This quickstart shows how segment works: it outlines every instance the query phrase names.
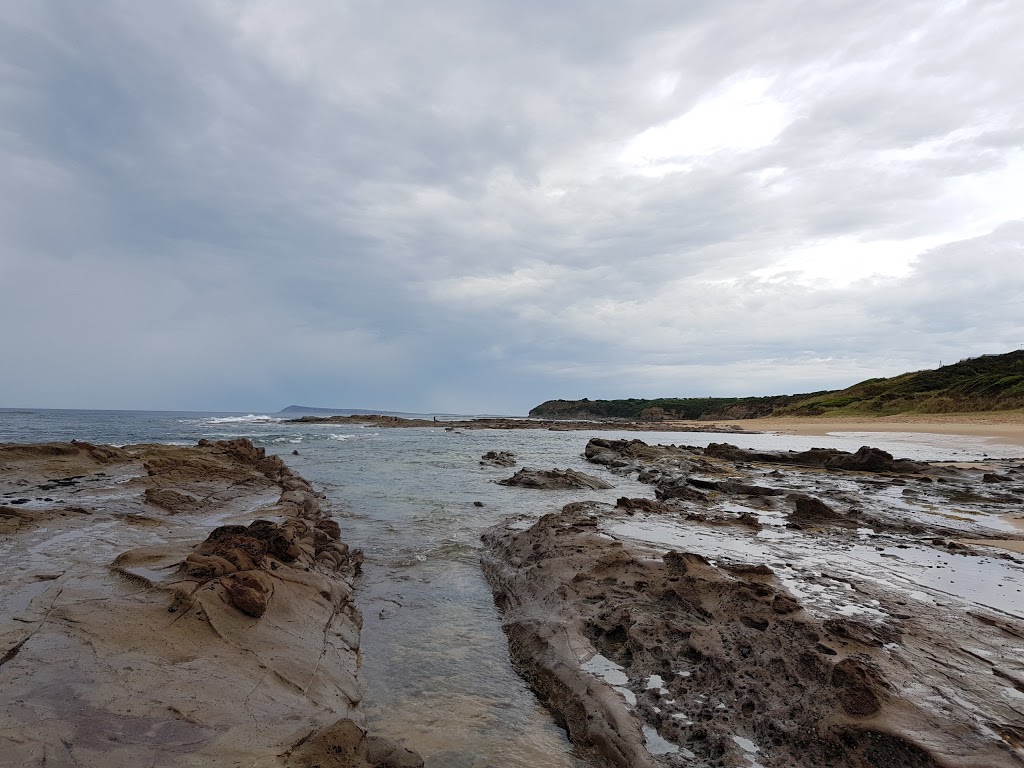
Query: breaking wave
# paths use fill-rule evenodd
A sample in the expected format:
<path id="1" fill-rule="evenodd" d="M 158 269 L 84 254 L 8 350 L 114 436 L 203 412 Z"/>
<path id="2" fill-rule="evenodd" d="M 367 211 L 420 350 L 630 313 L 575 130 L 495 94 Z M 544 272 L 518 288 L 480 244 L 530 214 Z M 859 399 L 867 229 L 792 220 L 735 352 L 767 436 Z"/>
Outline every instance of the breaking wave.
<path id="1" fill-rule="evenodd" d="M 280 423 L 283 419 L 266 415 L 260 415 L 250 414 L 245 416 L 212 417 L 205 422 L 211 424 L 247 423 Z"/>

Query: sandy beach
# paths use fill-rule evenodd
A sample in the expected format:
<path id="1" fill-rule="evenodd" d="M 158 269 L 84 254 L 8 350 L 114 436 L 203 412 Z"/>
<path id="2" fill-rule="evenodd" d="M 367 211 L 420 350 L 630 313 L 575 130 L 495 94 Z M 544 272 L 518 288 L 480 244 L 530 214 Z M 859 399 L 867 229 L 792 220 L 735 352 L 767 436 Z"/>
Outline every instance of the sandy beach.
<path id="1" fill-rule="evenodd" d="M 896 433 L 901 432 L 982 437 L 1001 444 L 1024 446 L 1024 411 L 987 412 L 842 418 L 790 417 L 703 421 L 683 420 L 648 421 L 613 420 L 531 419 L 500 417 L 485 417 L 437 422 L 432 420 L 378 415 L 304 416 L 291 421 L 295 423 L 324 424 L 367 424 L 387 428 L 432 427 L 442 426 L 448 431 L 475 429 L 546 429 L 564 431 L 591 431 L 596 430 L 670 432 L 770 432 L 799 435 L 825 435 L 838 432 Z"/>
<path id="2" fill-rule="evenodd" d="M 996 411 L 989 412 L 913 415 L 898 415 L 873 418 L 853 417 L 846 418 L 790 417 L 768 418 L 714 422 L 720 426 L 731 426 L 747 430 L 773 432 L 798 435 L 825 435 L 836 432 L 904 432 L 984 437 L 998 443 L 1024 446 L 1024 411 Z"/>

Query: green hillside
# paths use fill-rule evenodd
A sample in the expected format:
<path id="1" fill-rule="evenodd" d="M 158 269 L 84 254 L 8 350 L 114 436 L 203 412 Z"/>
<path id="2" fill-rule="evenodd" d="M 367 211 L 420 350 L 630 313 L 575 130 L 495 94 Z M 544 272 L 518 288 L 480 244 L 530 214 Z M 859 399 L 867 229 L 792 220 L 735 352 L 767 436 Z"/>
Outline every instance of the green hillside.
<path id="1" fill-rule="evenodd" d="M 774 415 L 890 415 L 902 413 L 922 413 L 971 412 L 1016 409 L 1024 407 L 1024 349 L 1008 353 L 970 358 L 937 369 L 914 372 L 891 378 L 870 379 L 843 390 L 817 395 L 775 410 Z"/>
<path id="2" fill-rule="evenodd" d="M 529 413 L 530 417 L 553 419 L 612 419 L 656 421 L 670 419 L 687 420 L 757 418 L 770 415 L 780 408 L 799 404 L 810 398 L 829 393 L 820 392 L 810 394 L 739 398 L 675 398 L 607 400 L 550 400 L 534 408 Z"/>
<path id="3" fill-rule="evenodd" d="M 607 400 L 550 400 L 530 410 L 530 417 L 557 419 L 699 420 L 756 418 L 770 416 L 874 416 L 915 413 L 975 412 L 1024 408 L 1024 349 L 1008 353 L 970 358 L 937 369 L 907 373 L 896 377 L 869 379 L 842 390 L 793 395 L 739 398 L 675 398 Z"/>

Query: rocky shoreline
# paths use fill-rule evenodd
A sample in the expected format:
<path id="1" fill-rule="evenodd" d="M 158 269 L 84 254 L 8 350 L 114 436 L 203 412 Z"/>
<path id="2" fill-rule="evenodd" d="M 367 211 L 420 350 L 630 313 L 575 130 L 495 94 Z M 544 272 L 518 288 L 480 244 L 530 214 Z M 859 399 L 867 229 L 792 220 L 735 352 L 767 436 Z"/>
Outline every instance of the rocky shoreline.
<path id="1" fill-rule="evenodd" d="M 534 521 L 512 520 L 485 533 L 483 565 L 502 613 L 511 653 L 520 672 L 595 764 L 609 766 L 849 766 L 853 768 L 994 768 L 1024 765 L 1024 560 L 1011 552 L 1024 538 L 1020 511 L 1024 495 L 1024 462 L 1003 461 L 968 467 L 906 462 L 869 447 L 859 451 L 751 452 L 725 444 L 694 448 L 594 439 L 585 448 L 588 460 L 655 486 L 657 500 L 621 498 L 615 506 L 583 501 Z"/>
<path id="2" fill-rule="evenodd" d="M 528 494 L 602 488 L 618 474 L 648 482 L 657 498 L 620 498 L 615 505 L 581 501 L 540 519 L 516 519 L 487 531 L 483 561 L 517 668 L 586 757 L 598 766 L 755 768 L 808 766 L 981 768 L 1024 765 L 1024 557 L 1013 552 L 1024 542 L 1024 462 L 1001 460 L 966 466 L 905 461 L 876 450 L 747 451 L 725 443 L 696 448 L 594 438 L 584 452 L 599 478 L 573 470 L 519 469 L 506 483 Z M 0 764 L 63 766 L 199 765 L 421 767 L 419 755 L 366 731 L 359 677 L 361 619 L 351 592 L 362 554 L 350 550 L 322 495 L 280 461 L 243 439 L 186 446 L 142 445 L 119 448 L 78 442 L 0 447 Z M 515 467 L 517 456 L 496 449 L 479 457 L 486 466 Z"/>
<path id="3" fill-rule="evenodd" d="M 0 704 L 0 764 L 53 766 L 226 765 L 307 767 L 408 768 L 424 765 L 420 757 L 394 742 L 367 733 L 360 706 L 359 645 L 362 620 L 353 598 L 353 581 L 363 555 L 348 548 L 321 495 L 277 458 L 241 439 L 186 446 L 141 445 L 118 448 L 80 442 L 0 446 Z"/>
<path id="4" fill-rule="evenodd" d="M 371 424 L 375 427 L 389 428 L 440 427 L 450 432 L 461 430 L 490 429 L 508 430 L 519 429 L 540 429 L 552 431 L 587 431 L 699 432 L 712 433 L 756 433 L 734 424 L 724 424 L 669 421 L 603 420 L 524 419 L 512 418 L 490 417 L 456 420 L 439 420 L 380 415 L 336 415 L 332 416 L 305 416 L 287 421 L 293 423 L 318 424 Z"/>

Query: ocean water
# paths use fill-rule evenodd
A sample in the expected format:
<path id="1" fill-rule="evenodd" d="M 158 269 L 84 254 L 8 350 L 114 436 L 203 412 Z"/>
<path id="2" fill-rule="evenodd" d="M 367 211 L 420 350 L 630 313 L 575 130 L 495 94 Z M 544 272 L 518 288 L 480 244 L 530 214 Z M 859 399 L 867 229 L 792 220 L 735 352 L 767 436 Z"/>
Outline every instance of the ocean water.
<path id="1" fill-rule="evenodd" d="M 567 740 L 512 668 L 498 614 L 479 566 L 481 531 L 511 516 L 538 517 L 574 500 L 592 499 L 612 502 L 621 495 L 652 497 L 652 488 L 586 463 L 581 454 L 590 436 L 695 445 L 726 441 L 749 448 L 796 450 L 817 446 L 854 450 L 865 442 L 910 459 L 963 461 L 1021 455 L 1022 449 L 973 438 L 907 434 L 808 436 L 755 435 L 477 430 L 447 432 L 440 427 L 407 429 L 290 423 L 271 414 L 0 409 L 0 442 L 35 442 L 76 439 L 120 445 L 143 442 L 193 444 L 198 440 L 244 437 L 278 455 L 326 494 L 346 540 L 366 553 L 364 572 L 357 583 L 357 598 L 364 617 L 362 678 L 366 687 L 365 705 L 372 728 L 397 736 L 424 755 L 430 767 L 583 768 Z M 608 491 L 547 493 L 499 486 L 494 481 L 510 476 L 514 470 L 480 467 L 479 458 L 487 450 L 509 450 L 518 454 L 520 466 L 573 468 L 603 477 L 617 487 Z"/>

